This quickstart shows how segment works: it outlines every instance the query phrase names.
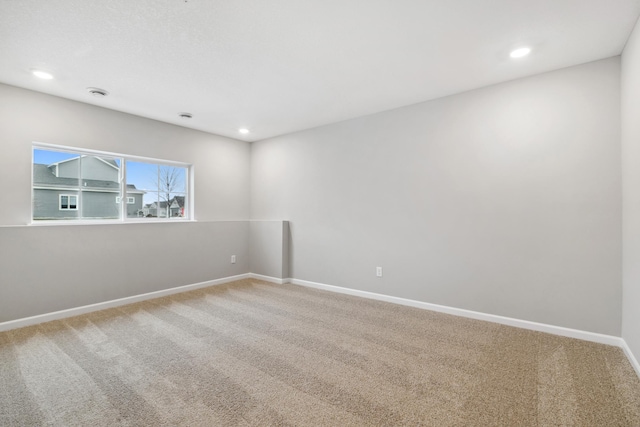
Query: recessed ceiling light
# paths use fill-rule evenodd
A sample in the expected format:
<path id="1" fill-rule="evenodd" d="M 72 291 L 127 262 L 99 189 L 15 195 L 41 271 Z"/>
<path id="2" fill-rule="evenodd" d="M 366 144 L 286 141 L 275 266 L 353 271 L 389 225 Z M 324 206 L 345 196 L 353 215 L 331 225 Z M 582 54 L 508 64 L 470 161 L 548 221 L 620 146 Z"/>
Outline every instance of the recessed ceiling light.
<path id="1" fill-rule="evenodd" d="M 101 98 L 108 96 L 109 93 L 106 90 L 98 88 L 92 87 L 88 87 L 87 90 L 90 94 L 94 96 L 94 97 Z"/>
<path id="2" fill-rule="evenodd" d="M 511 58 L 521 58 L 526 56 L 531 52 L 531 48 L 527 47 L 523 47 L 516 49 L 511 52 L 510 55 Z"/>
<path id="3" fill-rule="evenodd" d="M 238 130 L 240 132 L 238 133 L 244 134 L 248 134 L 250 131 L 249 130 L 245 128 L 242 128 Z"/>
<path id="4" fill-rule="evenodd" d="M 180 118 L 185 119 L 190 119 L 194 116 L 190 113 L 184 112 L 178 114 Z"/>
<path id="5" fill-rule="evenodd" d="M 53 79 L 53 75 L 47 72 L 40 70 L 33 70 L 31 71 L 33 75 L 39 78 L 47 80 Z"/>

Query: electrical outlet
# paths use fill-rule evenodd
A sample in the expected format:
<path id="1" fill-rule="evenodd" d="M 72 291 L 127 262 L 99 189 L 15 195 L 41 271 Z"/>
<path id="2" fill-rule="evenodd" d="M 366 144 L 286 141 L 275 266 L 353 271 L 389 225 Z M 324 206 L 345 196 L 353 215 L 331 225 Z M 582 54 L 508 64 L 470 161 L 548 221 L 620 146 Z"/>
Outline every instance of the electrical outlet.
<path id="1" fill-rule="evenodd" d="M 234 264 L 236 263 L 236 255 L 232 255 L 231 258 L 231 263 Z"/>
<path id="2" fill-rule="evenodd" d="M 383 275 L 382 267 L 376 267 L 376 276 L 378 277 L 382 277 Z"/>

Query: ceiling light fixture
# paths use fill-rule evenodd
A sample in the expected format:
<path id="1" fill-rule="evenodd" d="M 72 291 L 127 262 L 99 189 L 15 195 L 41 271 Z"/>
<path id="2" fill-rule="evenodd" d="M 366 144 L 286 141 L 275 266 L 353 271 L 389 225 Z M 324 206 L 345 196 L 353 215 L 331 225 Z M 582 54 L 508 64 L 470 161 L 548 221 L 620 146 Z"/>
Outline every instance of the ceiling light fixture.
<path id="1" fill-rule="evenodd" d="M 90 94 L 94 96 L 94 97 L 101 98 L 108 96 L 109 93 L 106 90 L 98 88 L 92 87 L 88 87 L 87 90 Z"/>
<path id="2" fill-rule="evenodd" d="M 40 70 L 33 70 L 31 71 L 33 75 L 39 78 L 47 80 L 53 79 L 53 75 L 47 72 Z"/>
<path id="3" fill-rule="evenodd" d="M 510 57 L 515 59 L 516 58 L 521 58 L 526 56 L 531 52 L 531 48 L 527 47 L 522 47 L 512 51 L 510 54 Z"/>
<path id="4" fill-rule="evenodd" d="M 179 113 L 178 116 L 183 119 L 190 119 L 194 116 L 190 113 L 184 112 L 183 113 Z"/>
<path id="5" fill-rule="evenodd" d="M 248 134 L 249 132 L 249 130 L 245 128 L 242 128 L 238 130 L 240 132 L 238 133 L 244 134 Z"/>

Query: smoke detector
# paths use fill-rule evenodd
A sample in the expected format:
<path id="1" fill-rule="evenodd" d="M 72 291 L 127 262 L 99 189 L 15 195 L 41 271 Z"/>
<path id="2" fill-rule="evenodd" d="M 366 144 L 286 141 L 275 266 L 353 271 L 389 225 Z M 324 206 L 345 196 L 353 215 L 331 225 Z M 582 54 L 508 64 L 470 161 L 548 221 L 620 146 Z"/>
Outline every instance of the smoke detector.
<path id="1" fill-rule="evenodd" d="M 190 113 L 184 112 L 178 114 L 179 117 L 186 120 L 186 119 L 190 119 L 194 116 Z"/>
<path id="2" fill-rule="evenodd" d="M 87 90 L 90 94 L 94 96 L 94 97 L 101 98 L 108 96 L 109 93 L 106 90 L 98 88 L 92 87 L 88 87 Z"/>

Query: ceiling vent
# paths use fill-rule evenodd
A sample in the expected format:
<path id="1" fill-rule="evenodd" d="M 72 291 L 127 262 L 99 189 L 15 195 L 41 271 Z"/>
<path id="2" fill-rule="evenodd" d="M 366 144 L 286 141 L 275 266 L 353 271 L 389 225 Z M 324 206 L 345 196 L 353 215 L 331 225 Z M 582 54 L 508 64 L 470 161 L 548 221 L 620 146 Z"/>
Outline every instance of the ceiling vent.
<path id="1" fill-rule="evenodd" d="M 98 88 L 92 87 L 90 87 L 86 89 L 90 94 L 94 96 L 94 97 L 101 98 L 108 96 L 109 93 L 106 90 Z"/>
<path id="2" fill-rule="evenodd" d="M 180 118 L 185 119 L 190 119 L 194 116 L 190 113 L 183 112 L 178 114 Z"/>

